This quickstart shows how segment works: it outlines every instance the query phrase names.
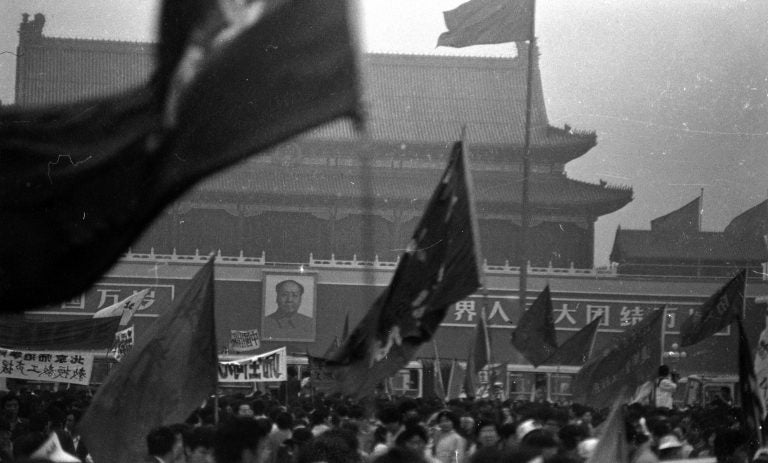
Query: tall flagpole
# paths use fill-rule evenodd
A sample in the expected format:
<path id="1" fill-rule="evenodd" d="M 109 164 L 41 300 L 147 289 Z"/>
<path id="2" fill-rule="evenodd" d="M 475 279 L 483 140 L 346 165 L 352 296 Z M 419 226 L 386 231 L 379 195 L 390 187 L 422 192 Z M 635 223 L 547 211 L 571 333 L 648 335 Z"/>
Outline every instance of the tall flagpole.
<path id="1" fill-rule="evenodd" d="M 529 225 L 529 193 L 530 159 L 530 147 L 531 129 L 533 62 L 535 50 L 535 0 L 531 0 L 532 6 L 530 33 L 528 51 L 526 91 L 526 104 L 525 133 L 523 155 L 523 167 L 521 213 L 521 229 L 518 252 L 519 262 L 519 302 L 521 313 L 525 311 L 526 303 L 528 259 L 527 254 L 527 237 Z"/>

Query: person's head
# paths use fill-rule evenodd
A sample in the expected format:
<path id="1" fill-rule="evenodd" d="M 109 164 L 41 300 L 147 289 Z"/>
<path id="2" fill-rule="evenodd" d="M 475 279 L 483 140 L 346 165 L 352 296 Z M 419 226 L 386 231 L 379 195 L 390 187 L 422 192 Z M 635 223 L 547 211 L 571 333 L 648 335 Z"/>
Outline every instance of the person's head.
<path id="1" fill-rule="evenodd" d="M 146 437 L 147 450 L 149 455 L 161 458 L 165 461 L 174 461 L 182 452 L 182 441 L 169 426 L 161 426 L 150 430 Z"/>
<path id="2" fill-rule="evenodd" d="M 542 456 L 544 460 L 556 454 L 558 449 L 558 444 L 554 437 L 550 432 L 543 429 L 534 429 L 525 435 L 521 441 L 521 445 L 523 448 L 532 450 Z"/>
<path id="3" fill-rule="evenodd" d="M 477 441 L 479 446 L 484 447 L 488 447 L 495 446 L 500 441 L 499 429 L 498 425 L 495 421 L 483 420 L 479 420 L 477 427 Z"/>
<path id="4" fill-rule="evenodd" d="M 258 420 L 240 417 L 235 417 L 221 423 L 215 432 L 214 445 L 214 454 L 216 463 L 256 463 L 260 461 L 265 446 L 263 444 L 268 431 Z"/>
<path id="5" fill-rule="evenodd" d="M 409 448 L 400 446 L 396 446 L 391 448 L 385 453 L 379 456 L 373 460 L 373 463 L 426 463 L 423 452 L 414 451 Z"/>
<path id="6" fill-rule="evenodd" d="M 382 424 L 384 428 L 393 433 L 397 431 L 400 427 L 401 415 L 399 411 L 396 407 L 392 406 L 387 406 L 380 410 L 378 414 L 378 419 Z"/>
<path id="7" fill-rule="evenodd" d="M 429 440 L 428 434 L 422 426 L 416 425 L 407 426 L 395 439 L 395 445 L 398 446 L 407 448 L 416 452 L 421 455 L 423 455 Z"/>
<path id="8" fill-rule="evenodd" d="M 356 445 L 355 436 L 351 436 L 349 432 L 338 429 L 332 429 L 314 438 L 299 451 L 298 463 L 313 463 L 317 462 L 332 463 L 357 463 L 361 460 Z"/>
<path id="9" fill-rule="evenodd" d="M 214 444 L 215 428 L 209 425 L 206 425 L 193 428 L 184 434 L 184 452 L 186 459 L 186 463 L 213 463 L 213 448 Z"/>
<path id="10" fill-rule="evenodd" d="M 661 365 L 658 370 L 658 376 L 661 377 L 666 377 L 670 375 L 670 371 L 669 366 L 665 365 Z"/>
<path id="11" fill-rule="evenodd" d="M 439 412 L 436 418 L 436 421 L 441 431 L 446 432 L 457 429 L 459 426 L 459 421 L 457 417 L 453 412 L 446 410 Z"/>
<path id="12" fill-rule="evenodd" d="M 251 403 L 247 401 L 239 402 L 235 411 L 236 416 L 240 417 L 253 418 L 255 414 L 253 409 Z"/>
<path id="13" fill-rule="evenodd" d="M 277 309 L 279 312 L 296 313 L 301 305 L 304 288 L 302 285 L 294 280 L 284 280 L 276 285 L 276 297 Z"/>

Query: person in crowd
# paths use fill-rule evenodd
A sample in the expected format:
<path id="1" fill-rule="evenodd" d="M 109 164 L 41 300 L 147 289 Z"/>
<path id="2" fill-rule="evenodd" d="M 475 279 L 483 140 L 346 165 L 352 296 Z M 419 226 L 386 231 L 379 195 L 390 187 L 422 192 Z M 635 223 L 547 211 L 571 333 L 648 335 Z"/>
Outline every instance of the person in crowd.
<path id="1" fill-rule="evenodd" d="M 361 463 L 362 459 L 358 451 L 355 436 L 351 433 L 343 430 L 335 429 L 327 431 L 316 437 L 299 451 L 298 463 Z"/>
<path id="2" fill-rule="evenodd" d="M 293 418 L 291 414 L 287 412 L 280 412 L 275 418 L 274 425 L 267 438 L 267 449 L 269 454 L 270 462 L 277 462 L 278 451 L 286 440 L 291 438 L 293 434 Z"/>
<path id="3" fill-rule="evenodd" d="M 560 447 L 559 454 L 578 461 L 580 459 L 579 448 L 580 443 L 589 437 L 589 431 L 585 424 L 567 424 L 558 430 L 558 436 L 560 443 Z"/>
<path id="4" fill-rule="evenodd" d="M 183 448 L 182 439 L 178 437 L 176 433 L 172 430 L 170 426 L 161 426 L 151 430 L 146 437 L 146 442 L 148 454 L 153 463 L 174 463 L 178 461 L 183 453 Z"/>
<path id="5" fill-rule="evenodd" d="M 235 417 L 219 424 L 216 430 L 214 438 L 214 458 L 216 463 L 261 463 L 265 461 L 265 439 L 270 429 L 264 427 L 260 421 L 249 418 Z"/>
<path id="6" fill-rule="evenodd" d="M 15 439 L 26 432 L 28 425 L 28 420 L 19 416 L 20 404 L 20 399 L 18 395 L 13 393 L 8 393 L 0 399 L 0 410 L 2 413 L 2 417 L 9 424 L 11 431 L 11 438 Z"/>
<path id="7" fill-rule="evenodd" d="M 427 431 L 423 426 L 416 424 L 412 424 L 405 427 L 397 436 L 395 442 L 395 447 L 406 448 L 416 453 L 424 463 L 439 463 L 439 460 L 432 456 L 428 448 L 429 438 Z"/>
<path id="8" fill-rule="evenodd" d="M 185 463 L 214 463 L 213 454 L 214 447 L 215 427 L 210 425 L 201 425 L 187 430 L 183 437 L 183 443 Z"/>
<path id="9" fill-rule="evenodd" d="M 11 431 L 10 426 L 6 420 L 0 418 L 0 463 L 9 463 L 13 461 L 13 443 L 11 437 Z"/>
<path id="10" fill-rule="evenodd" d="M 661 365 L 658 370 L 658 375 L 655 381 L 654 394 L 655 406 L 658 408 L 663 408 L 672 409 L 674 405 L 674 401 L 673 396 L 677 388 L 677 384 L 673 380 L 669 366 L 665 365 Z"/>
<path id="11" fill-rule="evenodd" d="M 457 431 L 459 427 L 459 420 L 455 413 L 445 410 L 438 413 L 437 417 L 438 431 L 434 437 L 434 442 L 433 455 L 442 463 L 462 463 L 465 458 L 467 442 Z"/>

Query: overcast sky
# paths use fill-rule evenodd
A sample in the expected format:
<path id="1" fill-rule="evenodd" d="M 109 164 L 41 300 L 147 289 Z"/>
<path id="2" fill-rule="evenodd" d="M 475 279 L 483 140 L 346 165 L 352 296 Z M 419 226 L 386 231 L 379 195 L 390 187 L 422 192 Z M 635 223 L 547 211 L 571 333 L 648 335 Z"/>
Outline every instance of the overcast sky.
<path id="1" fill-rule="evenodd" d="M 695 198 L 704 187 L 703 229 L 720 232 L 733 217 L 768 197 L 768 0 L 537 0 L 536 30 L 541 54 L 542 81 L 551 125 L 569 124 L 577 129 L 597 131 L 598 146 L 581 158 L 567 165 L 568 176 L 580 180 L 632 186 L 636 199 L 618 212 L 598 220 L 596 230 L 596 264 L 606 264 L 617 226 L 648 229 L 650 220 L 673 210 Z M 0 100 L 12 102 L 18 25 L 23 12 L 46 14 L 46 36 L 152 41 L 157 1 L 151 0 L 0 0 Z M 361 0 L 363 43 L 367 51 L 493 55 L 513 55 L 512 45 L 473 47 L 459 51 L 433 48 L 438 35 L 444 30 L 441 12 L 459 5 L 463 0 Z"/>

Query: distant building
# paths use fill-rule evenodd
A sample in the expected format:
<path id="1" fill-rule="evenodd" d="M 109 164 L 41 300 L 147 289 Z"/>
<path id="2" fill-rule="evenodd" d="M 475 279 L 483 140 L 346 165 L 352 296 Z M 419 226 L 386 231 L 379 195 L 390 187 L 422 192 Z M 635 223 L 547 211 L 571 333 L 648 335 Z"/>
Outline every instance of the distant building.
<path id="1" fill-rule="evenodd" d="M 768 260 L 768 199 L 735 217 L 722 232 L 703 232 L 700 228 L 701 198 L 699 197 L 682 207 L 652 221 L 650 230 L 634 230 L 618 228 L 610 257 L 611 262 L 616 263 L 618 274 L 633 275 L 730 276 L 739 268 L 747 268 L 751 274 L 759 275 L 765 273 L 765 265 Z"/>

